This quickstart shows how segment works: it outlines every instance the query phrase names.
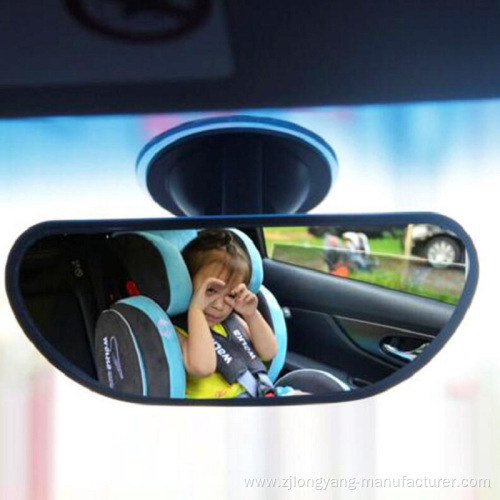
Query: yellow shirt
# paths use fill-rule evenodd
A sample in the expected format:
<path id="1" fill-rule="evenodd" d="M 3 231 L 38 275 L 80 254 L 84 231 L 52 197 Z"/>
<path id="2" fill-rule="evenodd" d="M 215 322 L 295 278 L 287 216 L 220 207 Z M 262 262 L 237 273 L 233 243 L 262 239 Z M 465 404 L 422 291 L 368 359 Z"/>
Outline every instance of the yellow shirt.
<path id="1" fill-rule="evenodd" d="M 225 380 L 221 374 L 216 371 L 213 374 L 206 377 L 195 377 L 186 372 L 186 397 L 196 399 L 233 398 L 245 393 L 245 389 L 237 382 L 230 384 Z M 210 328 L 227 338 L 227 334 L 222 325 L 223 324 L 217 323 Z M 177 332 L 187 338 L 188 333 L 181 328 L 173 325 Z"/>

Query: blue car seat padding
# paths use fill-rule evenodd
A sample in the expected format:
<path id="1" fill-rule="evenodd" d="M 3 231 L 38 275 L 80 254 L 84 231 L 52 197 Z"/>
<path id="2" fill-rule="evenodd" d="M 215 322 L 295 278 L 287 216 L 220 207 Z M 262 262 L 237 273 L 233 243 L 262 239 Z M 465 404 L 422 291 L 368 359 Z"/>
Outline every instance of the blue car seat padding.
<path id="1" fill-rule="evenodd" d="M 160 237 L 165 241 L 167 241 L 180 251 L 182 251 L 187 244 L 196 238 L 198 231 L 194 229 L 183 229 L 181 230 L 161 230 L 150 232 L 150 234 Z"/>
<path id="2" fill-rule="evenodd" d="M 236 235 L 239 241 L 246 251 L 250 259 L 251 266 L 250 281 L 249 279 L 248 289 L 253 293 L 257 294 L 263 282 L 263 269 L 262 258 L 255 245 L 251 239 L 243 232 L 237 229 L 231 228 L 230 230 Z"/>
<path id="3" fill-rule="evenodd" d="M 276 338 L 278 348 L 276 356 L 273 359 L 268 370 L 268 374 L 271 381 L 275 382 L 279 374 L 284 367 L 287 349 L 287 331 L 283 312 L 280 307 L 273 294 L 266 288 L 262 284 L 258 295 L 261 306 L 261 312 L 272 328 Z"/>

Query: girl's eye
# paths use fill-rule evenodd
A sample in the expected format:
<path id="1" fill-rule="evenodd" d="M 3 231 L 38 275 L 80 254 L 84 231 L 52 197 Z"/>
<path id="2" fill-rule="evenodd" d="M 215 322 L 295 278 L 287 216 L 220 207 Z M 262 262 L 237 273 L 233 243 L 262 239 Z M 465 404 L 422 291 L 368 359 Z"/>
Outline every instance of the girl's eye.
<path id="1" fill-rule="evenodd" d="M 213 288 L 209 288 L 206 290 L 207 294 L 212 294 L 216 292 L 217 291 Z"/>
<path id="2" fill-rule="evenodd" d="M 229 294 L 229 298 L 234 299 L 236 296 L 236 294 Z"/>

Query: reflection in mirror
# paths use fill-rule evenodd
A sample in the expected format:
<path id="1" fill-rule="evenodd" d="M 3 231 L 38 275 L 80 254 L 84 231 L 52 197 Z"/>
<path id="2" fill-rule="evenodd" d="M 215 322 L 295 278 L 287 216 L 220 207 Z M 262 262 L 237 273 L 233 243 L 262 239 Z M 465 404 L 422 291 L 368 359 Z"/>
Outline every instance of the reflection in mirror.
<path id="1" fill-rule="evenodd" d="M 359 391 L 377 384 L 417 360 L 449 322 L 468 280 L 466 242 L 445 226 L 434 223 L 376 224 L 345 222 L 332 225 L 311 217 L 313 224 L 289 226 L 286 221 L 277 226 L 258 224 L 212 221 L 205 231 L 199 221 L 186 229 L 186 222 L 162 221 L 163 228 L 139 227 L 83 230 L 76 224 L 46 226 L 21 256 L 16 277 L 21 300 L 17 302 L 12 287 L 8 292 L 16 313 L 32 341 L 59 368 L 98 391 L 114 397 L 165 400 L 258 400 L 295 396 L 303 398 Z M 36 332 L 30 331 L 27 323 L 36 325 Z M 22 319 L 27 311 L 29 323 Z"/>
<path id="2" fill-rule="evenodd" d="M 466 253 L 464 244 L 455 233 L 438 225 L 424 224 L 411 224 L 403 226 L 374 226 L 352 230 L 350 227 L 330 226 L 295 228 L 265 228 L 267 253 L 271 258 L 339 276 L 376 284 L 380 286 L 442 301 L 453 305 L 457 304 L 465 284 L 466 272 Z"/>

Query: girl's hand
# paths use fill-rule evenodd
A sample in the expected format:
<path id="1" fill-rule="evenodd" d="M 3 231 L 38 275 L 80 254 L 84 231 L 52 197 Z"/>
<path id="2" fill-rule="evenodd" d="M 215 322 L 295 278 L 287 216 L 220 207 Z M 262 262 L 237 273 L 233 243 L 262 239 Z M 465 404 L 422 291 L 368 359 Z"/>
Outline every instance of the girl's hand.
<path id="1" fill-rule="evenodd" d="M 234 288 L 231 292 L 230 296 L 225 297 L 225 301 L 239 314 L 246 320 L 248 320 L 252 318 L 257 310 L 258 300 L 257 296 L 248 290 L 245 284 L 243 283 Z"/>
<path id="2" fill-rule="evenodd" d="M 210 277 L 205 279 L 199 287 L 195 289 L 193 295 L 191 299 L 190 307 L 195 307 L 203 311 L 207 307 L 218 298 L 218 291 L 217 289 L 225 287 L 225 282 L 214 277 Z"/>

